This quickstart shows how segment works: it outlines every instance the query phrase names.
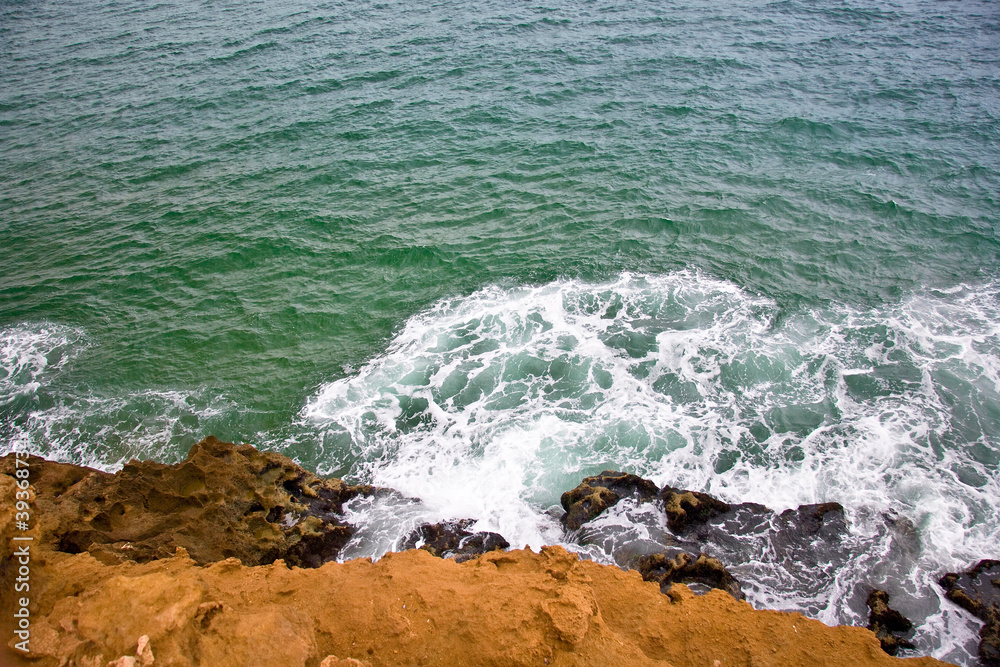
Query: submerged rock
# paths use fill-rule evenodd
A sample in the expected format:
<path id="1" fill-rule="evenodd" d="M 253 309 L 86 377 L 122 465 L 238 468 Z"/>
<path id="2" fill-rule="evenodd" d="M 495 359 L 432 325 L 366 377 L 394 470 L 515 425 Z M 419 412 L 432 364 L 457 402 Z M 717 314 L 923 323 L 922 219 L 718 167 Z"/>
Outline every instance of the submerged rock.
<path id="1" fill-rule="evenodd" d="M 945 590 L 946 597 L 984 621 L 984 625 L 980 632 L 979 656 L 982 663 L 991 667 L 1000 666 L 1000 560 L 984 559 L 964 573 L 948 573 L 941 578 L 939 583 Z"/>
<path id="2" fill-rule="evenodd" d="M 883 650 L 890 655 L 896 656 L 900 648 L 907 649 L 916 648 L 913 644 L 900 636 L 898 636 L 912 630 L 913 624 L 899 612 L 889 607 L 889 594 L 881 590 L 873 590 L 867 598 L 866 603 L 870 610 L 868 629 L 874 632 L 880 643 Z"/>
<path id="3" fill-rule="evenodd" d="M 496 533 L 483 531 L 475 532 L 468 530 L 476 522 L 470 518 L 463 520 L 422 525 L 407 537 L 401 545 L 403 549 L 420 548 L 438 557 L 453 559 L 459 563 L 490 551 L 507 549 L 511 546 L 502 536 Z"/>
<path id="4" fill-rule="evenodd" d="M 341 518 L 344 503 L 355 496 L 372 494 L 377 490 L 369 486 L 351 486 L 338 479 L 322 479 L 305 470 L 286 457 L 209 437 L 193 446 L 186 460 L 176 465 L 132 461 L 115 475 L 31 457 L 32 481 L 47 491 L 37 497 L 40 537 L 55 550 L 71 554 L 87 552 L 108 565 L 128 561 L 143 562 L 170 557 L 181 547 L 200 565 L 234 557 L 247 565 L 260 565 L 283 559 L 289 566 L 316 567 L 335 558 L 354 530 Z M 0 460 L 0 473 L 12 474 L 13 456 Z"/>
<path id="5" fill-rule="evenodd" d="M 729 594 L 735 599 L 740 600 L 744 598 L 739 582 L 730 574 L 718 559 L 702 554 L 695 556 L 683 551 L 678 551 L 671 553 L 661 553 L 648 555 L 638 559 L 636 568 L 645 580 L 659 583 L 662 592 L 667 593 L 674 583 L 695 583 L 721 590 Z"/>
<path id="6" fill-rule="evenodd" d="M 846 524 L 843 505 L 833 502 L 817 504 L 803 505 L 795 509 L 787 509 L 778 516 L 786 530 L 809 535 L 818 535 L 823 534 L 831 536 L 840 534 L 846 530 Z"/>
<path id="7" fill-rule="evenodd" d="M 613 471 L 605 471 L 598 475 L 584 478 L 580 485 L 562 494 L 560 503 L 566 512 L 562 519 L 563 523 L 572 530 L 577 529 L 626 497 L 633 496 L 643 500 L 650 500 L 656 497 L 658 489 L 654 483 L 632 474 Z"/>

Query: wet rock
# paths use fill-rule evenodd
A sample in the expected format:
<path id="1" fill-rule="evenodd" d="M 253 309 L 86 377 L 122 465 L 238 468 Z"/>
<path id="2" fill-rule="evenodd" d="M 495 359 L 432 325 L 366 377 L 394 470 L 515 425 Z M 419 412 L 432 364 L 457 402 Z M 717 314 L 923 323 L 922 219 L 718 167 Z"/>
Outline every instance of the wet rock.
<path id="1" fill-rule="evenodd" d="M 890 655 L 896 656 L 900 648 L 907 649 L 916 648 L 913 644 L 900 636 L 912 630 L 913 624 L 899 612 L 889 607 L 889 594 L 881 590 L 873 590 L 868 596 L 866 603 L 870 610 L 868 629 L 874 632 L 880 643 L 883 650 Z"/>
<path id="2" fill-rule="evenodd" d="M 470 518 L 457 521 L 434 524 L 424 524 L 418 528 L 405 539 L 402 545 L 403 549 L 420 548 L 440 558 L 451 558 L 458 562 L 463 562 L 490 551 L 507 549 L 511 546 L 502 536 L 496 533 L 483 531 L 473 532 L 468 529 L 476 522 Z"/>
<path id="3" fill-rule="evenodd" d="M 113 474 L 31 458 L 32 483 L 48 490 L 36 498 L 42 540 L 49 542 L 54 550 L 70 553 L 87 552 L 107 565 L 128 561 L 143 562 L 172 557 L 180 547 L 200 565 L 234 557 L 248 565 L 268 564 L 282 558 L 289 566 L 314 567 L 335 558 L 354 531 L 342 518 L 343 504 L 355 496 L 375 494 L 374 487 L 349 485 L 338 479 L 320 479 L 280 454 L 259 451 L 249 445 L 237 445 L 209 437 L 193 446 L 186 460 L 176 465 L 132 461 Z M 0 473 L 13 474 L 13 456 L 0 459 Z"/>
<path id="4" fill-rule="evenodd" d="M 668 525 L 673 532 L 680 534 L 685 532 L 694 526 L 726 513 L 733 509 L 730 505 L 715 498 L 709 494 L 673 488 L 666 485 L 659 493 L 659 497 L 664 503 L 664 510 L 667 516 Z"/>
<path id="5" fill-rule="evenodd" d="M 991 667 L 1000 666 L 1000 560 L 984 559 L 964 573 L 948 573 L 938 581 L 945 590 L 946 597 L 985 622 L 980 634 L 979 656 L 982 663 Z"/>
<path id="6" fill-rule="evenodd" d="M 846 524 L 843 506 L 835 502 L 818 504 L 804 505 L 784 511 L 779 516 L 787 528 L 810 535 L 829 534 L 839 534 L 846 530 Z"/>
<path id="7" fill-rule="evenodd" d="M 634 567 L 640 558 L 651 554 L 683 552 L 709 554 L 737 576 L 770 578 L 783 591 L 793 590 L 805 597 L 817 600 L 815 607 L 803 607 L 808 613 L 821 614 L 823 592 L 833 585 L 845 567 L 867 554 L 868 545 L 850 532 L 844 508 L 837 502 L 804 505 L 778 513 L 763 505 L 755 503 L 728 503 L 707 493 L 666 486 L 658 492 L 651 507 L 637 502 L 635 507 L 620 507 L 615 522 L 587 522 L 623 498 L 623 494 L 610 488 L 611 484 L 595 476 L 563 496 L 567 514 L 563 519 L 567 526 L 585 524 L 577 537 L 578 543 L 596 558 L 605 557 L 622 567 Z M 864 516 L 870 521 L 885 521 L 884 540 L 892 551 L 892 558 L 904 561 L 920 551 L 916 529 L 906 519 L 870 512 Z M 862 608 L 868 591 L 860 588 L 852 594 L 852 605 Z M 637 501 L 650 500 L 647 491 L 629 489 Z M 624 478 L 625 473 L 603 473 Z"/>
<path id="8" fill-rule="evenodd" d="M 838 503 L 824 503 L 818 504 L 802 505 L 795 509 L 786 510 L 772 520 L 771 540 L 776 553 L 785 556 L 794 557 L 800 562 L 813 566 L 825 560 L 838 550 L 839 544 L 847 534 L 848 529 L 843 507 Z"/>
<path id="9" fill-rule="evenodd" d="M 984 619 L 985 623 L 980 633 L 981 641 L 979 647 L 979 656 L 982 663 L 991 667 L 1000 666 L 1000 613 L 995 608 L 991 608 L 985 615 Z"/>
<path id="10" fill-rule="evenodd" d="M 946 597 L 980 618 L 984 617 L 990 608 L 1000 609 L 1000 561 L 996 560 L 985 559 L 980 561 L 965 573 L 948 573 L 941 578 L 939 583 L 945 589 Z"/>
<path id="11" fill-rule="evenodd" d="M 561 503 L 566 513 L 561 520 L 571 530 L 576 530 L 625 497 L 633 496 L 643 500 L 651 500 L 657 496 L 658 488 L 653 482 L 631 474 L 613 471 L 605 471 L 598 475 L 587 477 L 575 488 L 562 494 Z"/>
<path id="12" fill-rule="evenodd" d="M 719 560 L 702 553 L 695 556 L 683 551 L 676 551 L 653 554 L 639 558 L 636 567 L 645 581 L 652 581 L 659 584 L 662 592 L 666 593 L 674 583 L 695 583 L 725 591 L 739 601 L 744 598 L 739 582 L 730 574 Z"/>
<path id="13" fill-rule="evenodd" d="M 821 591 L 852 556 L 844 508 L 837 502 L 805 505 L 779 513 L 757 503 L 730 504 L 706 493 L 665 486 L 652 496 L 652 482 L 626 473 L 606 471 L 600 475 L 586 478 L 578 487 L 563 495 L 564 523 L 570 528 L 578 528 L 627 496 L 641 501 L 658 500 L 666 519 L 666 529 L 644 522 L 641 539 L 626 526 L 604 526 L 581 533 L 581 544 L 596 545 L 620 565 L 630 567 L 641 556 L 676 550 L 709 554 L 728 567 L 741 567 L 749 563 L 781 563 L 782 575 L 804 591 Z"/>
<path id="14" fill-rule="evenodd" d="M 699 523 L 685 523 L 679 546 L 711 552 L 729 565 L 766 559 L 787 564 L 790 572 L 808 572 L 818 573 L 835 570 L 850 559 L 843 542 L 848 530 L 843 507 L 837 503 L 805 505 L 779 513 L 756 503 L 731 504 L 726 512 L 720 504 L 704 503 L 700 509 Z"/>

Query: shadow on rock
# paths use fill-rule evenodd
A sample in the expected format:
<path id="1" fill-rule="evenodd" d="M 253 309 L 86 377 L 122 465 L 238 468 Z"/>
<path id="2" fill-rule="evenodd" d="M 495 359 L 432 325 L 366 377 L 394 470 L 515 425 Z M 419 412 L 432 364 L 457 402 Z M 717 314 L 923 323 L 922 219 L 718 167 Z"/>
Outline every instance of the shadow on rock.
<path id="1" fill-rule="evenodd" d="M 483 531 L 473 532 L 469 530 L 475 523 L 471 518 L 463 520 L 433 524 L 425 524 L 419 527 L 403 541 L 402 549 L 420 548 L 438 557 L 453 559 L 458 562 L 463 562 L 490 551 L 507 549 L 511 546 L 502 536 L 496 533 Z"/>

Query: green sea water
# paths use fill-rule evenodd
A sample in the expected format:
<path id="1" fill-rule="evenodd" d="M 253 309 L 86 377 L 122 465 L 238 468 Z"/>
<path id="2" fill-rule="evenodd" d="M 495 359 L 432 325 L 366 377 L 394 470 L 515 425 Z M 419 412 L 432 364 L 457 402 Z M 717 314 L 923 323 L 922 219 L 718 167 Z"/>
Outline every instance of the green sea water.
<path id="1" fill-rule="evenodd" d="M 900 512 L 922 531 L 922 556 L 894 580 L 926 621 L 917 639 L 922 651 L 968 663 L 973 623 L 929 592 L 935 571 L 1000 553 L 1000 304 L 998 300 L 1000 161 L 1000 5 L 981 1 L 663 2 L 174 2 L 5 0 L 0 12 L 0 446 L 112 469 L 133 457 L 175 462 L 204 434 L 276 448 L 313 469 L 390 485 L 427 500 L 429 516 L 471 515 L 514 541 L 535 546 L 564 539 L 545 510 L 584 475 L 611 465 L 725 496 L 783 506 L 827 500 Z M 799 605 L 793 591 L 758 597 L 835 622 L 851 621 L 858 611 L 836 596 Z"/>

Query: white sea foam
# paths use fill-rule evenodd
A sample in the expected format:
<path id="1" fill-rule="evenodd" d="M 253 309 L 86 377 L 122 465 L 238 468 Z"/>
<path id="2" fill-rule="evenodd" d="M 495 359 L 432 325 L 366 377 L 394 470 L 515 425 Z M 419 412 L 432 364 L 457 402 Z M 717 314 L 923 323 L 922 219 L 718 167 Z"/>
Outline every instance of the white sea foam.
<path id="1" fill-rule="evenodd" d="M 206 421 L 233 410 L 235 406 L 224 398 L 201 389 L 190 391 L 144 389 L 115 395 L 101 395 L 86 387 L 81 388 L 59 382 L 61 374 L 70 368 L 74 359 L 91 345 L 83 330 L 50 323 L 25 323 L 0 329 L 0 409 L 2 413 L 0 452 L 23 450 L 49 458 L 107 470 L 114 470 L 132 458 L 168 460 L 177 459 L 179 444 L 202 437 Z"/>
<path id="2" fill-rule="evenodd" d="M 746 544 L 747 560 L 733 567 L 756 606 L 799 610 L 830 623 L 863 623 L 863 596 L 871 585 L 891 590 L 893 603 L 919 623 L 916 641 L 923 651 L 963 664 L 974 651 L 979 624 L 942 598 L 935 581 L 943 571 L 962 569 L 978 558 L 998 556 L 1000 489 L 1000 308 L 995 285 L 920 292 L 899 304 L 871 310 L 840 306 L 781 312 L 772 300 L 747 293 L 732 284 L 691 271 L 656 276 L 626 275 L 604 285 L 565 281 L 534 287 L 490 287 L 468 296 L 445 300 L 408 320 L 386 352 L 316 392 L 289 433 L 300 442 L 318 440 L 330 472 L 349 466 L 351 477 L 396 490 L 421 502 L 393 496 L 351 502 L 346 511 L 359 530 L 342 555 L 380 557 L 421 523 L 472 517 L 476 529 L 500 532 L 515 546 L 561 543 L 594 559 L 623 564 L 633 554 L 652 549 L 664 533 L 663 516 L 650 505 L 623 505 L 574 534 L 559 524 L 558 496 L 585 475 L 614 467 L 666 484 L 710 492 L 728 501 L 755 501 L 779 510 L 807 503 L 838 501 L 846 506 L 852 533 L 842 546 L 846 563 L 804 570 L 774 561 L 766 540 Z M 199 438 L 213 421 L 238 408 L 211 391 L 135 390 L 107 396 L 66 383 L 66 370 L 89 343 L 84 331 L 52 324 L 26 324 L 0 329 L 0 399 L 5 447 L 23 447 L 50 457 L 112 470 L 131 457 L 176 459 L 181 444 Z M 920 545 L 908 545 L 905 531 L 885 531 L 887 513 L 913 522 Z"/>
<path id="3" fill-rule="evenodd" d="M 31 396 L 45 383 L 60 372 L 87 344 L 83 330 L 47 323 L 13 325 L 0 329 L 0 407 L 8 405 L 18 397 Z"/>
<path id="4" fill-rule="evenodd" d="M 69 393 L 56 397 L 54 406 L 30 411 L 9 425 L 8 440 L 13 448 L 29 451 L 53 460 L 65 461 L 113 472 L 131 459 L 167 461 L 178 461 L 181 445 L 199 440 L 206 432 L 206 424 L 214 418 L 235 411 L 236 405 L 224 397 L 205 391 L 142 390 L 117 396 L 104 397 L 82 392 L 76 395 Z"/>
<path id="5" fill-rule="evenodd" d="M 583 476 L 610 467 L 634 472 L 660 483 L 708 491 L 728 501 L 755 501 L 779 510 L 807 503 L 839 501 L 847 508 L 858 553 L 874 552 L 832 578 L 828 587 L 807 600 L 794 591 L 795 580 L 766 567 L 746 571 L 756 603 L 804 610 L 829 622 L 859 621 L 859 610 L 849 608 L 860 584 L 882 583 L 904 595 L 932 597 L 936 575 L 994 554 L 1000 531 L 997 461 L 1000 456 L 1000 313 L 994 285 L 922 292 L 897 305 L 871 310 L 834 306 L 779 314 L 776 303 L 695 271 L 653 276 L 627 274 L 605 285 L 563 281 L 537 287 L 490 287 L 469 296 L 445 300 L 410 319 L 385 352 L 346 378 L 322 387 L 304 408 L 302 425 L 320 434 L 331 471 L 352 460 L 354 476 L 423 499 L 426 520 L 472 517 L 516 546 L 571 542 L 548 508 Z M 886 511 L 909 518 L 918 528 L 921 551 L 905 574 L 886 572 L 872 582 L 871 567 L 893 545 L 877 529 Z M 974 627 L 963 613 L 936 603 L 916 642 L 952 659 L 968 648 Z M 947 641 L 931 635 L 946 627 L 953 637 Z"/>

